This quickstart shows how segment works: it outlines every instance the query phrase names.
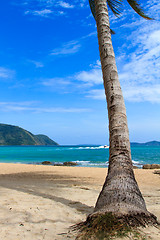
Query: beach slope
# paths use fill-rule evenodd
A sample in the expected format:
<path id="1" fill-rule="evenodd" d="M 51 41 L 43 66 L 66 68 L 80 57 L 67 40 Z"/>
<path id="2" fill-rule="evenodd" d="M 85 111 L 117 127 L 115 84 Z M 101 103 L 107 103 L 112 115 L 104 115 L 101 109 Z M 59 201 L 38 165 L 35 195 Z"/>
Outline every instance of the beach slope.
<path id="1" fill-rule="evenodd" d="M 93 211 L 96 200 L 103 185 L 107 170 L 103 168 L 64 167 L 32 165 L 16 164 L 10 164 L 0 163 L 0 218 L 1 240 L 17 240 L 23 239 L 28 240 L 33 239 L 38 240 L 75 239 L 72 235 L 68 236 L 68 228 L 72 225 L 84 220 L 85 220 L 86 216 Z M 135 169 L 135 175 L 142 193 L 146 202 L 148 210 L 155 214 L 160 221 L 160 174 L 154 174 L 154 170 Z M 147 235 L 151 239 L 158 240 L 160 235 L 159 230 L 153 227 L 149 227 L 144 230 Z"/>

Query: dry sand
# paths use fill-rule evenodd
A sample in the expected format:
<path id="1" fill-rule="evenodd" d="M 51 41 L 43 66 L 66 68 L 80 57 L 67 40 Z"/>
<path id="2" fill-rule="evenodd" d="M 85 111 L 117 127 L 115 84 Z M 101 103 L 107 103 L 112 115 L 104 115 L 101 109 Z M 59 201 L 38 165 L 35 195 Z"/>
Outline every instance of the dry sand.
<path id="1" fill-rule="evenodd" d="M 88 214 L 92 212 L 97 198 L 104 182 L 106 174 L 106 169 L 96 168 L 70 167 L 63 167 L 16 164 L 6 164 L 0 163 L 0 240 L 43 240 L 56 240 L 75 239 L 74 236 L 67 234 L 69 226 L 84 220 Z M 148 210 L 155 214 L 160 221 L 160 175 L 154 174 L 154 170 L 135 169 L 135 175 L 147 205 Z M 145 228 L 145 231 L 149 239 L 160 240 L 160 231 L 154 227 Z"/>

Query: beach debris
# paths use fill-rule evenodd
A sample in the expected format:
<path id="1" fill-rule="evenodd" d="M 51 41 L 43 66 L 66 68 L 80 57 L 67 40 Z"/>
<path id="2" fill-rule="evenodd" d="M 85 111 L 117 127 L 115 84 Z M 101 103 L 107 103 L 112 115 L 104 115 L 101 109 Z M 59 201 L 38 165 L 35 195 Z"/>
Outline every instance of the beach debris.
<path id="1" fill-rule="evenodd" d="M 145 164 L 145 166 L 144 164 L 142 168 L 145 169 L 160 169 L 160 164 Z"/>
<path id="2" fill-rule="evenodd" d="M 89 188 L 85 187 L 80 187 L 80 189 L 87 190 L 91 190 Z"/>
<path id="3" fill-rule="evenodd" d="M 159 174 L 160 176 L 160 170 L 156 170 L 158 171 L 154 171 L 154 174 Z"/>
<path id="4" fill-rule="evenodd" d="M 24 226 L 23 222 L 22 224 L 21 222 L 19 226 Z"/>
<path id="5" fill-rule="evenodd" d="M 59 235 L 67 235 L 67 233 L 58 233 L 60 234 L 56 234 Z"/>

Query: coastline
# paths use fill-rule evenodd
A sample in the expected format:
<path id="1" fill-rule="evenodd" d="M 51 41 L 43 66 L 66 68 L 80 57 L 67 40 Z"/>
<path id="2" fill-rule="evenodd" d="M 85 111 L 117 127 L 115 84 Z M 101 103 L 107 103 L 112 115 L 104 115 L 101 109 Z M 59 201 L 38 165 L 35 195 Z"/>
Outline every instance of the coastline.
<path id="1" fill-rule="evenodd" d="M 85 220 L 86 216 L 93 211 L 95 203 L 104 182 L 107 170 L 105 168 L 87 167 L 79 167 L 51 166 L 23 164 L 0 163 L 0 205 L 1 212 L 0 216 L 1 238 L 3 240 L 22 239 L 44 239 L 48 240 L 53 239 L 67 239 L 67 233 L 70 226 L 82 221 Z M 155 170 L 149 169 L 134 169 L 136 179 L 147 205 L 148 210 L 157 216 L 160 222 L 160 176 L 154 173 Z M 147 235 L 151 237 L 151 239 L 158 239 L 159 230 L 151 227 L 145 229 Z M 74 239 L 73 235 L 70 239 Z"/>

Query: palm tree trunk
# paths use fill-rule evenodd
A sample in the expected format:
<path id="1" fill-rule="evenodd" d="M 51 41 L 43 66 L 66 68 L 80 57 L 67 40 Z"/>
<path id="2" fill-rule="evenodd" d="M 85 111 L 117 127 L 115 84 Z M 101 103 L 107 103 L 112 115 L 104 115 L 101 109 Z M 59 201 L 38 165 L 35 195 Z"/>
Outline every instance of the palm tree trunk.
<path id="1" fill-rule="evenodd" d="M 108 13 L 108 9 L 106 4 L 106 0 L 95 0 L 96 19 L 98 36 L 100 56 L 103 75 L 104 85 L 108 109 L 110 145 L 109 152 L 110 153 L 108 174 L 101 192 L 99 196 L 96 204 L 94 213 L 104 213 L 111 212 L 115 214 L 121 215 L 130 214 L 141 214 L 142 212 L 148 214 L 145 203 L 136 181 L 134 175 L 132 164 L 130 147 L 128 126 L 127 121 L 125 105 L 120 84 L 118 77 L 117 69 L 115 59 L 114 51 L 112 45 L 109 21 Z"/>

